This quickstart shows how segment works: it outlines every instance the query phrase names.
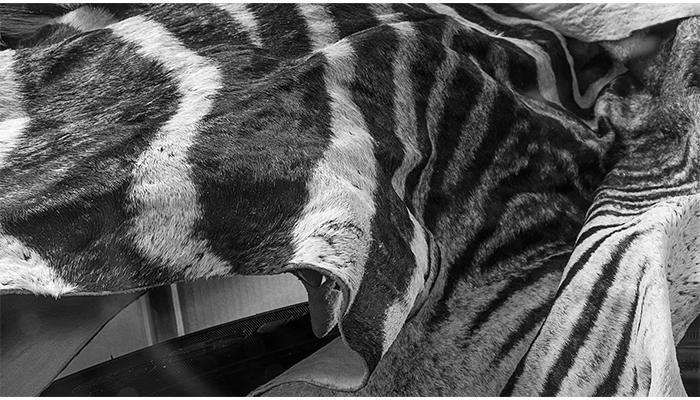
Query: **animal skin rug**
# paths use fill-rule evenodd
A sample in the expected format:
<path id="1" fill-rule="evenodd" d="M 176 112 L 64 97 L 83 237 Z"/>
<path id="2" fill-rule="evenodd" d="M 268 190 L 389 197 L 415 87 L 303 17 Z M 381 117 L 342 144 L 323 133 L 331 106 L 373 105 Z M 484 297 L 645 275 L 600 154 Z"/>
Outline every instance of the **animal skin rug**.
<path id="1" fill-rule="evenodd" d="M 144 16 L 102 21 L 103 30 L 76 25 L 76 14 L 58 21 L 96 40 L 85 54 L 114 45 L 112 57 L 135 69 L 111 70 L 109 63 L 99 65 L 140 90 L 149 78 L 166 94 L 157 97 L 145 88 L 130 112 L 149 112 L 162 104 L 162 114 L 153 115 L 158 135 L 123 148 L 118 139 L 134 134 L 130 124 L 118 132 L 100 131 L 81 137 L 81 124 L 61 126 L 64 111 L 77 119 L 94 111 L 89 104 L 64 105 L 56 100 L 70 89 L 58 85 L 23 104 L 14 74 L 18 71 L 39 82 L 44 69 L 61 72 L 66 65 L 44 65 L 41 57 L 23 52 L 18 62 L 9 49 L 0 52 L 0 112 L 0 169 L 14 165 L 13 175 L 0 176 L 0 238 L 0 289 L 9 294 L 0 297 L 0 395 L 38 395 L 73 357 L 118 312 L 151 286 L 231 274 L 296 274 L 305 285 L 309 298 L 314 333 L 321 337 L 338 324 L 342 337 L 254 392 L 258 395 L 448 395 L 476 388 L 473 395 L 684 395 L 674 348 L 700 310 L 699 200 L 700 102 L 697 56 L 700 52 L 700 25 L 694 17 L 680 23 L 674 35 L 647 29 L 655 25 L 700 14 L 698 6 L 636 5 L 520 5 L 516 9 L 581 42 L 571 47 L 585 53 L 591 43 L 600 43 L 613 60 L 586 92 L 556 98 L 558 79 L 536 76 L 532 91 L 515 96 L 518 86 L 479 52 L 451 61 L 469 83 L 495 95 L 512 114 L 538 111 L 519 132 L 571 155 L 572 170 L 548 150 L 527 148 L 548 167 L 536 173 L 558 172 L 578 190 L 573 199 L 548 198 L 540 211 L 527 202 L 513 219 L 548 211 L 560 218 L 544 254 L 521 254 L 522 272 L 500 271 L 492 276 L 513 278 L 507 285 L 478 274 L 463 276 L 440 266 L 458 263 L 458 245 L 444 239 L 457 232 L 466 236 L 483 221 L 423 220 L 426 199 L 406 199 L 408 174 L 422 155 L 417 142 L 416 159 L 391 160 L 388 166 L 375 162 L 369 129 L 383 129 L 378 121 L 363 122 L 360 107 L 341 108 L 357 89 L 354 74 L 369 78 L 360 91 L 381 91 L 372 74 L 394 66 L 357 63 L 352 47 L 319 22 L 311 48 L 326 61 L 310 56 L 294 68 L 271 70 L 262 83 L 247 64 L 268 68 L 274 62 L 253 51 L 241 51 L 241 63 L 219 71 Z M 489 321 L 535 318 L 524 338 L 503 332 L 511 351 L 493 364 L 480 349 L 462 344 L 463 357 L 473 357 L 473 364 L 451 370 L 448 358 L 458 343 L 434 341 L 423 347 L 414 345 L 421 334 L 443 337 L 453 319 L 485 320 L 486 296 L 518 288 L 520 298 L 502 298 L 503 312 Z M 447 6 L 431 5 L 426 8 L 399 8 L 417 24 L 430 22 L 430 12 L 450 16 L 445 37 L 427 44 L 397 22 L 397 51 L 422 50 L 426 69 L 442 70 L 430 61 L 451 56 L 445 48 L 474 45 L 458 34 L 467 26 L 494 43 L 503 36 L 477 27 Z M 64 175 L 74 167 L 80 171 L 62 195 L 83 207 L 81 219 L 70 219 L 71 207 L 61 208 L 51 223 L 32 217 L 62 206 L 44 190 L 48 182 L 62 191 Z M 44 166 L 42 157 L 60 148 L 66 136 L 60 129 L 78 133 L 81 149 L 100 160 L 87 166 L 59 154 Z M 81 196 L 112 184 L 91 179 L 98 167 L 117 181 L 130 173 L 137 177 L 95 201 L 83 204 Z M 395 50 L 369 33 L 353 37 L 369 61 Z M 240 97 L 222 106 L 215 101 L 227 79 L 251 79 L 242 87 L 225 87 Z M 85 300 L 76 296 L 48 302 L 21 293 L 53 295 L 128 293 Z M 16 135 L 26 127 L 50 136 L 56 142 L 38 152 L 31 147 L 45 138 Z M 133 151 L 137 156 L 103 160 L 100 135 L 114 142 L 109 154 Z M 158 40 L 189 58 L 168 57 L 143 38 Z M 474 289 L 451 303 L 438 301 L 435 294 L 466 289 Z M 281 130 L 293 131 L 280 148 L 265 145 Z M 163 5 L 163 25 L 180 16 L 177 6 Z M 122 58 L 135 48 L 149 63 L 132 65 Z M 476 338 L 482 332 L 475 328 L 466 339 L 496 348 L 506 345 Z M 547 307 L 529 310 L 517 307 L 538 296 Z M 382 142 L 376 145 L 390 159 L 395 142 Z M 156 66 L 165 64 L 176 85 L 168 83 Z M 79 81 L 80 64 L 74 80 L 101 94 L 107 89 Z M 235 142 L 219 132 L 234 129 L 243 134 Z M 589 110 L 603 134 L 591 135 Z M 309 5 L 307 20 L 325 18 Z M 374 10 L 388 24 L 398 15 Z M 202 145 L 198 130 L 208 130 L 210 142 Z M 172 132 L 186 137 L 186 144 L 168 139 Z M 106 106 L 104 120 L 120 117 Z M 220 187 L 230 189 L 225 200 L 216 196 Z M 409 372 L 417 362 L 425 362 L 425 370 Z M 200 159 L 187 161 L 188 151 L 199 152 Z M 331 119 L 331 139 L 321 127 Z M 271 190 L 290 202 L 272 201 Z M 320 81 L 332 95 L 315 91 Z M 136 273 L 123 265 L 146 265 Z M 184 177 L 199 176 L 198 188 Z M 629 173 L 641 165 L 648 175 Z M 617 285 L 596 278 L 611 275 Z M 390 375 L 401 368 L 407 369 L 406 376 Z M 623 208 L 610 200 L 623 196 Z M 139 251 L 127 251 L 127 238 Z M 167 102 L 181 95 L 177 108 Z M 129 45 L 119 48 L 112 36 Z M 453 35 L 465 42 L 447 43 Z M 532 277 L 531 288 L 519 282 Z M 440 159 L 426 162 L 439 169 Z M 627 64 L 635 76 L 623 75 Z M 579 166 L 596 172 L 579 174 Z M 440 198 L 450 208 L 454 199 Z M 305 101 L 319 108 L 299 107 Z M 581 337 L 575 345 L 565 339 Z"/>

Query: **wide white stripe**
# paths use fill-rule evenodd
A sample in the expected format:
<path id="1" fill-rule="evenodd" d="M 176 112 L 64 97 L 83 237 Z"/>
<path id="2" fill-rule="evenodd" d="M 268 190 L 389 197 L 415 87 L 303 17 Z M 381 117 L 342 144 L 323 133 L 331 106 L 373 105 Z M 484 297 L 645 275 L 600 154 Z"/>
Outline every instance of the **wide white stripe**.
<path id="1" fill-rule="evenodd" d="M 251 42 L 254 46 L 261 47 L 264 45 L 259 34 L 258 22 L 256 16 L 249 10 L 245 4 L 237 3 L 223 3 L 216 6 L 227 12 L 243 29 L 247 34 Z"/>
<path id="2" fill-rule="evenodd" d="M 77 291 L 77 287 L 62 280 L 58 275 L 38 253 L 13 236 L 4 234 L 0 225 L 0 292 L 25 290 L 33 293 L 58 297 L 64 294 Z"/>
<path id="3" fill-rule="evenodd" d="M 57 18 L 56 22 L 66 24 L 80 31 L 85 32 L 91 31 L 104 28 L 116 22 L 118 22 L 110 12 L 102 8 L 88 6 L 84 6 L 69 13 Z"/>
<path id="4" fill-rule="evenodd" d="M 339 40 L 339 35 L 335 25 L 333 17 L 330 13 L 325 5 L 306 3 L 296 5 L 298 10 L 305 20 L 309 31 L 312 44 L 312 51 L 316 51 L 334 43 Z"/>
<path id="5" fill-rule="evenodd" d="M 21 106 L 21 97 L 18 79 L 13 67 L 15 60 L 13 59 L 14 51 L 10 50 L 0 52 L 0 166 L 2 166 L 4 160 L 7 156 L 16 146 L 19 142 L 19 138 L 24 131 L 30 120 L 24 112 Z"/>
<path id="6" fill-rule="evenodd" d="M 536 62 L 537 72 L 538 88 L 540 93 L 546 100 L 559 105 L 561 104 L 556 87 L 556 79 L 551 64 L 551 60 L 548 54 L 539 46 L 532 42 L 523 39 L 507 37 L 491 31 L 460 16 L 455 10 L 448 6 L 440 4 L 428 4 L 429 8 L 438 13 L 450 16 L 463 25 L 478 32 L 482 33 L 494 38 L 511 42 L 533 58 Z"/>
<path id="7" fill-rule="evenodd" d="M 362 278 L 371 243 L 371 220 L 375 212 L 373 196 L 376 186 L 376 161 L 374 157 L 374 141 L 368 132 L 364 119 L 348 88 L 354 80 L 355 55 L 349 42 L 344 40 L 322 49 L 327 61 L 325 80 L 330 99 L 332 141 L 315 168 L 307 185 L 309 200 L 293 230 L 293 241 L 295 251 L 290 261 L 291 264 L 311 264 L 331 273 L 349 289 L 349 298 L 343 298 L 343 311 L 347 310 L 354 300 Z"/>
<path id="8" fill-rule="evenodd" d="M 637 360 L 646 360 L 650 368 L 649 372 L 651 383 L 648 396 L 681 396 L 686 394 L 681 379 L 675 352 L 675 346 L 682 337 L 687 327 L 697 316 L 700 309 L 700 300 L 697 295 L 700 291 L 700 253 L 698 249 L 700 233 L 700 204 L 696 195 L 677 197 L 663 202 L 636 218 L 637 228 L 646 231 L 645 235 L 639 238 L 637 248 L 632 251 L 631 256 L 645 257 L 650 264 L 639 286 L 644 295 L 638 309 L 639 322 L 635 321 L 639 329 L 631 350 Z M 633 270 L 637 267 L 633 260 L 624 259 L 620 265 Z"/>
<path id="9" fill-rule="evenodd" d="M 211 252 L 206 241 L 193 235 L 194 224 L 202 217 L 196 189 L 191 179 L 191 169 L 187 159 L 187 152 L 197 133 L 200 120 L 211 110 L 214 98 L 222 85 L 219 70 L 207 60 L 186 48 L 161 25 L 139 16 L 112 25 L 110 29 L 121 38 L 136 45 L 138 53 L 148 59 L 158 61 L 176 82 L 181 99 L 177 112 L 157 133 L 149 148 L 140 155 L 132 172 L 133 182 L 129 196 L 137 214 L 133 221 L 131 232 L 139 249 L 152 260 L 163 263 L 175 270 L 186 269 L 187 278 L 193 278 L 225 274 L 230 269 L 229 265 Z"/>
<path id="10" fill-rule="evenodd" d="M 417 125 L 413 82 L 411 76 L 411 70 L 412 54 L 417 50 L 414 44 L 417 39 L 415 30 L 409 22 L 391 25 L 399 36 L 399 47 L 393 65 L 393 77 L 395 90 L 394 95 L 394 118 L 396 134 L 403 146 L 404 154 L 401 164 L 392 177 L 392 186 L 402 200 L 405 195 L 405 186 L 408 175 L 417 165 L 421 159 L 421 155 L 417 141 Z"/>
<path id="11" fill-rule="evenodd" d="M 1 121 L 0 122 L 0 167 L 1 167 L 5 159 L 9 154 L 17 145 L 19 142 L 19 138 L 26 128 L 30 120 L 28 117 L 22 117 Z"/>
<path id="12" fill-rule="evenodd" d="M 688 326 L 697 316 L 700 311 L 700 298 L 693 295 L 700 293 L 700 196 L 696 195 L 672 201 L 671 204 L 676 203 L 679 211 L 669 214 L 668 222 L 664 229 L 666 240 L 664 244 L 664 263 L 668 268 L 667 272 L 669 285 L 670 306 L 672 311 L 673 333 L 676 343 L 681 340 Z"/>

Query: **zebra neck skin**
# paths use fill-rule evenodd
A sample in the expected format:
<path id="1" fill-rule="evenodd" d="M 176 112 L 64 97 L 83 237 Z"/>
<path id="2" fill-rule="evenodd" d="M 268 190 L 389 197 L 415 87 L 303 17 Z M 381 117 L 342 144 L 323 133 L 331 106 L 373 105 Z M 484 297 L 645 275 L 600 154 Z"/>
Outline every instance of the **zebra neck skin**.
<path id="1" fill-rule="evenodd" d="M 619 396 L 685 396 L 675 355 L 675 345 L 680 341 L 689 325 L 700 313 L 700 157 L 700 86 L 697 61 L 700 54 L 700 22 L 696 17 L 680 22 L 674 39 L 664 43 L 662 52 L 638 74 L 645 85 L 628 77 L 621 77 L 600 99 L 596 109 L 600 119 L 622 139 L 618 161 L 599 189 L 564 275 L 553 307 L 546 321 L 504 392 L 512 395 Z"/>

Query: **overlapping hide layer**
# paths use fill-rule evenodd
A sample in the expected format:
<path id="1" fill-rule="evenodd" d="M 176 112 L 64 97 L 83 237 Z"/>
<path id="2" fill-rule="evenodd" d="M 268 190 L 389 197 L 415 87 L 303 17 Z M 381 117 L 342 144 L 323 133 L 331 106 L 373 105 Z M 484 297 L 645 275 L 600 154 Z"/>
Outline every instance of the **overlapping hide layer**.
<path id="1" fill-rule="evenodd" d="M 512 4 L 514 8 L 526 14 L 532 18 L 546 22 L 551 25 L 563 35 L 587 42 L 614 41 L 625 39 L 642 30 L 671 21 L 698 15 L 700 11 L 700 5 L 687 3 L 681 4 L 657 4 L 593 3 L 584 4 L 568 3 L 520 3 Z"/>
<path id="2" fill-rule="evenodd" d="M 658 55 L 647 63 L 638 80 L 628 77 L 620 78 L 601 98 L 595 110 L 608 129 L 614 130 L 621 139 L 620 159 L 599 189 L 560 285 L 554 305 L 538 335 L 505 390 L 506 395 L 628 395 L 673 396 L 685 395 L 675 355 L 675 345 L 680 341 L 689 325 L 700 313 L 700 184 L 698 180 L 700 173 L 700 87 L 698 80 L 700 45 L 700 22 L 696 17 L 680 22 L 674 39 L 667 39 Z"/>

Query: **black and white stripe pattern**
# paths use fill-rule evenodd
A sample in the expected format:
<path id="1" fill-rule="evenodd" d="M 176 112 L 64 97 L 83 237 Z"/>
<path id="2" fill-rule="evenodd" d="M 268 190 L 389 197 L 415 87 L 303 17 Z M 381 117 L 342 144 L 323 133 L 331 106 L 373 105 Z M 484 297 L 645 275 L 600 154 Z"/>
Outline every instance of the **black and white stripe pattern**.
<path id="1" fill-rule="evenodd" d="M 499 394 L 546 317 L 559 280 L 596 189 L 607 171 L 614 135 L 594 131 L 594 104 L 602 88 L 624 70 L 610 59 L 597 66 L 595 79 L 580 80 L 566 39 L 546 24 L 532 20 L 505 5 L 222 4 L 85 6 L 50 20 L 42 30 L 8 37 L 14 48 L 0 54 L 0 289 L 54 295 L 115 292 L 228 274 L 297 273 L 308 290 L 316 333 L 323 334 L 339 323 L 346 344 L 363 357 L 366 371 L 359 394 L 418 394 L 431 384 L 439 394 Z M 617 309 L 627 316 L 636 303 L 600 303 L 599 321 L 615 320 Z M 534 346 L 506 389 L 517 393 L 531 363 L 541 359 Z M 624 243 L 626 236 L 611 227 L 580 237 L 579 244 L 586 245 L 606 234 Z M 651 274 L 623 270 L 616 279 L 639 286 Z M 595 255 L 615 259 L 624 246 L 615 244 Z M 576 382 L 548 393 L 577 393 Z M 620 334 L 630 336 L 628 319 L 622 320 Z M 558 362 L 542 354 L 543 366 Z M 589 359 L 571 360 L 585 369 Z"/>
<path id="2" fill-rule="evenodd" d="M 699 147 L 697 84 L 693 82 L 700 52 L 700 22 L 692 18 L 679 24 L 674 41 L 668 40 L 663 49 L 642 75 L 646 87 L 628 77 L 620 78 L 600 99 L 596 111 L 605 127 L 616 131 L 623 142 L 618 161 L 599 189 L 564 275 L 553 307 L 528 353 L 505 389 L 503 394 L 526 395 L 685 396 L 674 349 L 690 324 L 700 313 L 700 238 L 700 217 L 698 153 Z"/>

